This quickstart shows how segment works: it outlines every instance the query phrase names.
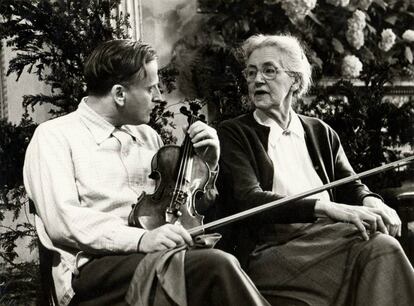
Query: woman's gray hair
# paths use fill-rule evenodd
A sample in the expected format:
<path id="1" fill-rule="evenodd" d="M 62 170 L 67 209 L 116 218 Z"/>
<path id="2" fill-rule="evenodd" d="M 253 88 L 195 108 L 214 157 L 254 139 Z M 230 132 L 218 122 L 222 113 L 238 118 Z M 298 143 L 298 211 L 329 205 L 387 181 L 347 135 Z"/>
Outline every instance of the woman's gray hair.
<path id="1" fill-rule="evenodd" d="M 279 35 L 268 35 L 258 34 L 250 37 L 243 43 L 242 48 L 245 64 L 254 50 L 268 46 L 274 47 L 281 52 L 282 58 L 281 64 L 282 68 L 293 74 L 295 78 L 298 78 L 300 85 L 298 90 L 294 93 L 296 97 L 300 97 L 307 93 L 311 85 L 312 81 L 311 74 L 312 76 L 312 68 L 305 54 L 305 49 L 296 37 L 287 34 Z"/>

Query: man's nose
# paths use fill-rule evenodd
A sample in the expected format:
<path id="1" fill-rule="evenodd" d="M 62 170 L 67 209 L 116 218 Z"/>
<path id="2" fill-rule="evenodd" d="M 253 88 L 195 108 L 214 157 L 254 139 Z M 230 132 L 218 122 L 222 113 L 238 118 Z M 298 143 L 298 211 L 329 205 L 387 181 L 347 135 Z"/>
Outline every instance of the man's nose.
<path id="1" fill-rule="evenodd" d="M 152 102 L 157 103 L 159 103 L 163 101 L 163 98 L 161 93 L 158 87 L 158 85 L 155 85 L 154 87 L 154 91 L 152 97 Z"/>

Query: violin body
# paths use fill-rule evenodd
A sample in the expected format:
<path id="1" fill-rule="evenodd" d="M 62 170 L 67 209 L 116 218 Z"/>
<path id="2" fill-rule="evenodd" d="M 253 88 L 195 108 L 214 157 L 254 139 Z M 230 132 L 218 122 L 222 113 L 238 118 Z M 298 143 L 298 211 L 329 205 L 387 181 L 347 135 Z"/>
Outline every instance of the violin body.
<path id="1" fill-rule="evenodd" d="M 193 154 L 185 159 L 186 164 L 184 171 L 182 166 L 183 160 L 183 147 L 171 145 L 168 145 L 161 148 L 154 156 L 151 163 L 152 171 L 149 177 L 156 180 L 156 188 L 154 194 L 149 194 L 143 193 L 133 207 L 128 219 L 129 225 L 144 228 L 142 229 L 151 230 L 168 223 L 181 223 L 186 230 L 201 225 L 204 217 L 197 213 L 195 205 L 196 199 L 205 192 L 205 188 L 210 178 L 210 172 L 209 167 L 205 161 L 195 154 Z"/>

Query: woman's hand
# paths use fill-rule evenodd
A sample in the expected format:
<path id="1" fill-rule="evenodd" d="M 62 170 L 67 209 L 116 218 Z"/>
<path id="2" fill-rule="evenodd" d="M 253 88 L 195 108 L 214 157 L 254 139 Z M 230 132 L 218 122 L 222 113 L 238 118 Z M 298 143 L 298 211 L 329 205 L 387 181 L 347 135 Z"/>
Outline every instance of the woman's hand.
<path id="1" fill-rule="evenodd" d="M 358 206 L 335 203 L 336 202 L 322 201 L 320 200 L 316 202 L 315 209 L 316 217 L 327 217 L 334 220 L 347 223 L 351 223 L 355 225 L 361 233 L 365 240 L 369 240 L 369 235 L 367 230 L 372 233 L 379 231 L 385 234 L 389 234 L 386 224 L 390 224 L 392 221 L 390 217 L 381 209 L 362 206 Z"/>
<path id="2" fill-rule="evenodd" d="M 387 205 L 380 199 L 376 197 L 370 196 L 363 198 L 363 206 L 377 209 L 381 211 L 386 215 L 387 215 L 390 221 L 385 223 L 386 226 L 390 235 L 395 237 L 396 236 L 401 236 L 401 225 L 402 223 L 396 211 Z"/>

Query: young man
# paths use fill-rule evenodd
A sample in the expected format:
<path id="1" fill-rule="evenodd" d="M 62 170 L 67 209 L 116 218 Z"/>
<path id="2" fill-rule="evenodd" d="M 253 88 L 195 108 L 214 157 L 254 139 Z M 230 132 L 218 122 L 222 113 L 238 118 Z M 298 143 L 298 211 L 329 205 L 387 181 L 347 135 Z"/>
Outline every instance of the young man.
<path id="1" fill-rule="evenodd" d="M 53 277 L 60 305 L 122 305 L 133 276 L 140 261 L 149 253 L 171 249 L 184 244 L 193 245 L 192 237 L 180 224 L 166 224 L 150 231 L 128 226 L 127 220 L 132 205 L 143 192 L 153 193 L 155 186 L 154 181 L 148 178 L 151 168 L 151 158 L 163 144 L 158 134 L 147 125 L 153 105 L 161 99 L 158 84 L 156 53 L 148 44 L 127 40 L 112 40 L 104 43 L 96 48 L 86 62 L 84 71 L 89 94 L 81 102 L 77 110 L 70 114 L 41 124 L 37 129 L 27 150 L 24 171 L 25 188 L 37 209 L 36 226 L 41 243 L 54 252 Z M 188 305 L 267 305 L 233 256 L 214 249 L 191 249 L 185 253 L 184 268 L 185 288 L 176 288 L 177 292 L 185 290 Z M 214 171 L 217 167 L 219 152 L 219 143 L 215 130 L 201 122 L 195 122 L 188 130 L 196 152 Z M 153 279 L 139 281 L 152 283 Z M 172 304 L 171 296 L 166 300 Z"/>

